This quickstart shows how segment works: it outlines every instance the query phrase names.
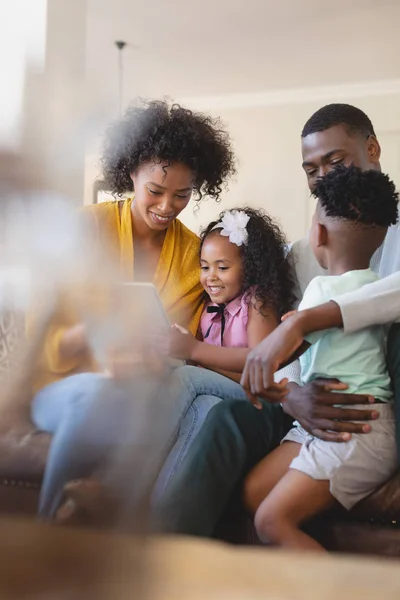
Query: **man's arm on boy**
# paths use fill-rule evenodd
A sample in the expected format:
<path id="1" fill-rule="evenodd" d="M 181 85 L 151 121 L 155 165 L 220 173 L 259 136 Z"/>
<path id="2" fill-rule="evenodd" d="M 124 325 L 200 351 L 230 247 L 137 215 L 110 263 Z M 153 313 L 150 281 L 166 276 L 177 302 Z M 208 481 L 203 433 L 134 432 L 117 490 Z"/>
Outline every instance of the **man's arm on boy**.
<path id="1" fill-rule="evenodd" d="M 364 286 L 357 291 L 331 298 L 340 308 L 342 319 L 342 324 L 345 332 L 350 333 L 370 326 L 387 324 L 400 320 L 400 272 L 397 272 L 374 283 Z"/>
<path id="2" fill-rule="evenodd" d="M 283 323 L 265 340 L 249 354 L 242 380 L 245 389 L 251 389 L 250 374 L 259 373 L 257 380 L 263 382 L 263 390 L 254 392 L 268 399 L 268 387 L 276 371 L 292 357 L 302 344 L 308 333 L 343 326 L 348 333 L 371 325 L 388 323 L 400 319 L 400 272 L 374 283 L 365 286 L 359 290 L 333 299 L 335 301 L 298 313 Z M 344 389 L 337 382 L 320 380 L 300 387 L 295 383 L 288 384 L 288 395 L 284 405 L 286 412 L 296 419 L 309 431 L 325 440 L 341 442 L 349 440 L 351 433 L 366 433 L 371 429 L 367 424 L 347 422 L 352 419 L 372 420 L 375 416 L 373 410 L 357 411 L 332 406 L 337 403 L 341 404 L 370 403 L 369 397 L 330 393 L 334 390 Z M 281 374 L 288 377 L 285 369 Z"/>

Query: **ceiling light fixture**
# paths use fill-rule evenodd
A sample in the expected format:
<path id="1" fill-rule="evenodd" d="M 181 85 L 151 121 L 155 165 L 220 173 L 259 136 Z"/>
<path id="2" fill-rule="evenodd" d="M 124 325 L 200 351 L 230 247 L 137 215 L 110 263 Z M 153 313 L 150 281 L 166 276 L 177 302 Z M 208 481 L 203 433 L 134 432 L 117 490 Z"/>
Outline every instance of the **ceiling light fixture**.
<path id="1" fill-rule="evenodd" d="M 114 42 L 118 50 L 118 60 L 119 82 L 119 117 L 122 113 L 123 99 L 123 77 L 124 73 L 123 68 L 123 51 L 127 44 L 128 43 L 124 41 L 119 40 Z"/>

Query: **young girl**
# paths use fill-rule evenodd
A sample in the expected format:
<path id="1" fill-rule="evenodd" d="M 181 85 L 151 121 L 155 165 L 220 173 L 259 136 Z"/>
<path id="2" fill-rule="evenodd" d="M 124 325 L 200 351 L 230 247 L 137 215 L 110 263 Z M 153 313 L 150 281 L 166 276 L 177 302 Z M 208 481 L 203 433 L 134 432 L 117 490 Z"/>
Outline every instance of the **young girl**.
<path id="1" fill-rule="evenodd" d="M 397 466 L 392 389 L 386 363 L 386 335 L 383 327 L 377 326 L 350 333 L 335 329 L 313 333 L 306 338 L 309 348 L 301 357 L 301 376 L 303 384 L 319 379 L 338 379 L 344 384 L 341 391 L 368 397 L 373 404 L 371 431 L 361 434 L 354 434 L 344 443 L 330 442 L 328 433 L 323 440 L 308 432 L 297 423 L 284 438 L 283 443 L 254 468 L 247 479 L 245 495 L 256 506 L 255 523 L 259 538 L 292 549 L 324 550 L 319 544 L 300 530 L 300 525 L 315 515 L 338 504 L 349 510 L 392 476 Z M 358 167 L 338 167 L 318 182 L 314 193 L 318 202 L 311 229 L 310 244 L 320 265 L 328 270 L 329 276 L 316 277 L 306 289 L 299 310 L 305 310 L 322 304 L 377 280 L 377 276 L 369 267 L 372 255 L 381 246 L 389 226 L 397 222 L 398 198 L 394 185 L 385 174 L 375 171 L 362 172 Z M 351 413 L 364 409 L 366 405 L 346 406 Z M 243 385 L 248 386 L 246 374 Z"/>
<path id="2" fill-rule="evenodd" d="M 248 352 L 271 332 L 278 324 L 283 313 L 292 307 L 293 297 L 289 267 L 285 260 L 285 239 L 279 228 L 271 218 L 261 211 L 246 208 L 241 210 L 229 210 L 222 213 L 218 221 L 211 222 L 201 236 L 200 252 L 201 282 L 204 289 L 206 303 L 202 314 L 199 333 L 196 338 L 177 324 L 172 331 L 171 353 L 174 357 L 186 360 L 199 366 L 185 366 L 178 369 L 172 375 L 173 383 L 178 387 L 177 400 L 185 416 L 179 428 L 178 438 L 161 472 L 155 490 L 155 500 L 159 497 L 177 470 L 191 442 L 201 427 L 210 408 L 223 399 L 247 399 L 246 394 L 239 383 Z"/>

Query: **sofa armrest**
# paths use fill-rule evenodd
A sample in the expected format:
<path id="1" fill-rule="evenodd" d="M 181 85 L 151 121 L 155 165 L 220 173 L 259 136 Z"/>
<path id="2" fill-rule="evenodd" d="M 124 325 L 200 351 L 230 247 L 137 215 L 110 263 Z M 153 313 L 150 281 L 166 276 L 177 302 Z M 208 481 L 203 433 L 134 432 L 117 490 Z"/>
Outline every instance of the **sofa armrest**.
<path id="1" fill-rule="evenodd" d="M 44 471 L 51 437 L 48 433 L 39 432 L 34 426 L 25 410 L 21 410 L 15 411 L 7 411 L 2 417 L 0 424 L 0 479 L 10 479 L 14 480 L 19 479 L 33 481 L 41 481 Z"/>

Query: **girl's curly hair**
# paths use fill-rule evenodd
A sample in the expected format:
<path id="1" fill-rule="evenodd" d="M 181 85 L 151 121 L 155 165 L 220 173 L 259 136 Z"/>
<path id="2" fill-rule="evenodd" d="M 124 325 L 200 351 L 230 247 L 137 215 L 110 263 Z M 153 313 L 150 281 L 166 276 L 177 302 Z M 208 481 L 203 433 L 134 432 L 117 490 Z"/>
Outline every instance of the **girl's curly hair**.
<path id="1" fill-rule="evenodd" d="M 239 247 L 242 256 L 244 277 L 241 294 L 255 286 L 255 298 L 261 312 L 269 308 L 275 309 L 278 315 L 281 316 L 292 309 L 295 301 L 294 288 L 290 265 L 286 259 L 287 249 L 287 243 L 285 237 L 278 224 L 267 214 L 263 211 L 246 207 L 234 210 L 244 211 L 250 218 L 246 227 L 248 234 L 248 243 Z M 211 222 L 201 234 L 200 254 L 205 240 L 213 231 L 214 226 L 221 221 L 226 211 L 220 214 L 217 221 Z"/>
<path id="2" fill-rule="evenodd" d="M 124 117 L 112 124 L 106 134 L 101 162 L 103 175 L 108 190 L 117 197 L 134 189 L 130 175 L 138 170 L 142 164 L 151 161 L 164 161 L 184 164 L 195 173 L 195 190 L 200 200 L 204 194 L 219 200 L 224 182 L 236 172 L 234 155 L 229 134 L 225 131 L 220 120 L 184 108 L 177 104 L 170 105 L 165 101 L 145 101 L 130 107 Z"/>

